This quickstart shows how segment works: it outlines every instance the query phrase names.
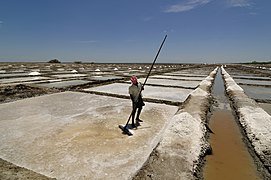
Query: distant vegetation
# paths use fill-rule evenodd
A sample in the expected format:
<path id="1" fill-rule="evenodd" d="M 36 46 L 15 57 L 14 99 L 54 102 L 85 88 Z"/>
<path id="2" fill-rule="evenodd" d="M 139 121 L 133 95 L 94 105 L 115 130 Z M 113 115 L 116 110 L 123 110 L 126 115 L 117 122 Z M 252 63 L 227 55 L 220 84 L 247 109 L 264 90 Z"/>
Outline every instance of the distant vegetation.
<path id="1" fill-rule="evenodd" d="M 82 64 L 82 61 L 74 61 L 75 64 Z"/>
<path id="2" fill-rule="evenodd" d="M 271 64 L 271 61 L 262 62 L 260 61 L 251 61 L 253 62 L 243 63 L 244 64 Z"/>
<path id="3" fill-rule="evenodd" d="M 47 62 L 49 63 L 62 63 L 57 59 L 53 59 L 49 61 Z"/>

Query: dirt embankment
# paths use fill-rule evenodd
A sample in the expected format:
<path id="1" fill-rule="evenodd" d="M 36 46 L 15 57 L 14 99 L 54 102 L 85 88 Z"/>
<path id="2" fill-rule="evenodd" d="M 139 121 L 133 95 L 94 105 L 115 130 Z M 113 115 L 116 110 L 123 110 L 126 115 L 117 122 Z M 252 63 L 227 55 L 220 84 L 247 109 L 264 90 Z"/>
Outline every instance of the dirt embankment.
<path id="1" fill-rule="evenodd" d="M 21 84 L 13 86 L 4 86 L 0 87 L 0 103 L 12 102 L 13 101 L 26 98 L 47 94 L 59 92 L 59 90 L 55 89 L 43 88 L 33 87 Z"/>
<path id="2" fill-rule="evenodd" d="M 48 180 L 50 180 L 54 178 L 49 178 L 45 176 L 32 171 L 22 167 L 17 166 L 0 158 L 0 179 L 3 180 L 28 179 Z"/>

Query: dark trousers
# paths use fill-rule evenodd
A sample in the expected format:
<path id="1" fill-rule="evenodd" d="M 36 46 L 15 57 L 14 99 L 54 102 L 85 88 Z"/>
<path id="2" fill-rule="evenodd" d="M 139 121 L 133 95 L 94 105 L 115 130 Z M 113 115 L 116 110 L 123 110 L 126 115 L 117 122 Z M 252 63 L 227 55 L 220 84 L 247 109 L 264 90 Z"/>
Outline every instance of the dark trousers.
<path id="1" fill-rule="evenodd" d="M 137 111 L 136 119 L 140 119 L 139 118 L 142 108 L 142 106 L 138 106 L 134 104 L 136 103 L 133 103 L 132 119 L 132 124 L 136 124 L 134 122 L 136 111 Z"/>

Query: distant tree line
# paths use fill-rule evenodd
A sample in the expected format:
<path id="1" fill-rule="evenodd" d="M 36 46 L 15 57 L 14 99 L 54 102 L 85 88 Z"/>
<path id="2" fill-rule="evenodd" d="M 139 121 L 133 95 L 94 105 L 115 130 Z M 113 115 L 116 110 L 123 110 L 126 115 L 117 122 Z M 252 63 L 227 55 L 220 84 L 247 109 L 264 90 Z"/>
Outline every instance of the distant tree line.
<path id="1" fill-rule="evenodd" d="M 57 59 L 51 59 L 53 60 L 49 60 L 48 63 L 62 63 Z"/>
<path id="2" fill-rule="evenodd" d="M 251 61 L 253 62 L 242 63 L 245 64 L 271 64 L 271 61 L 267 61 L 263 62 L 259 61 Z"/>

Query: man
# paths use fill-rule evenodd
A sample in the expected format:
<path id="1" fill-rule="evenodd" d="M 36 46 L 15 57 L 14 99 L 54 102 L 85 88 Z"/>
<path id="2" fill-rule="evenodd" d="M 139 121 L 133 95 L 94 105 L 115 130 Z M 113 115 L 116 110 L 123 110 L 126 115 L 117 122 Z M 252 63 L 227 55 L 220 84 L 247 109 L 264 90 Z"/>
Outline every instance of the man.
<path id="1" fill-rule="evenodd" d="M 145 89 L 144 88 L 141 83 L 138 83 L 137 78 L 136 76 L 132 76 L 130 79 L 132 83 L 130 87 L 129 86 L 129 91 L 130 97 L 132 101 L 132 105 L 133 109 L 132 114 L 132 127 L 134 128 L 138 126 L 140 126 L 140 122 L 144 122 L 143 121 L 139 119 L 140 114 L 143 106 L 145 105 L 142 98 L 141 91 Z M 136 123 L 135 125 L 134 120 L 135 116 L 137 110 Z"/>

